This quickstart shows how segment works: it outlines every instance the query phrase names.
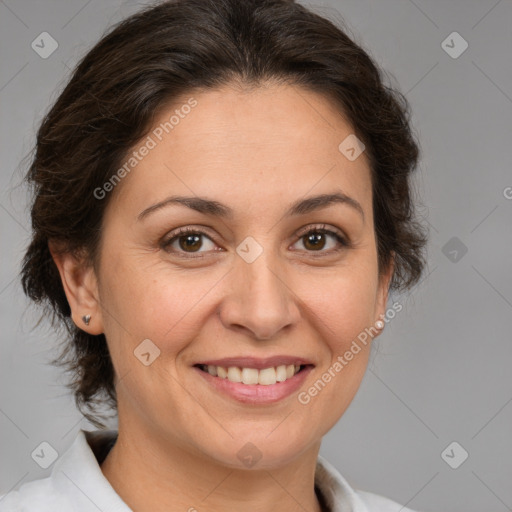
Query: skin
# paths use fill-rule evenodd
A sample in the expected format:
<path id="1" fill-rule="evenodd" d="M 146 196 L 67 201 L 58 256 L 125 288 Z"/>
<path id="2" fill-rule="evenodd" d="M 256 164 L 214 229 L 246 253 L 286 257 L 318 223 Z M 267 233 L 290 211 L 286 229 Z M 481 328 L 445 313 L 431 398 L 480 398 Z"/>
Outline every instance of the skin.
<path id="1" fill-rule="evenodd" d="M 296 393 L 270 406 L 244 404 L 218 394 L 190 366 L 201 360 L 246 355 L 261 357 L 283 354 L 305 357 L 316 365 L 299 391 L 307 390 L 347 350 L 358 335 L 384 316 L 392 267 L 379 277 L 373 219 L 370 171 L 365 153 L 351 162 L 337 148 L 353 129 L 325 97 L 290 85 L 266 84 L 250 91 L 230 86 L 191 94 L 163 112 L 154 125 L 164 121 L 192 95 L 199 104 L 127 175 L 111 194 L 104 219 L 98 272 L 67 254 L 55 257 L 76 325 L 92 334 L 105 333 L 115 369 L 120 437 L 100 469 L 119 495 L 134 511 L 243 510 L 250 512 L 273 510 L 278 502 L 280 511 L 321 511 L 314 489 L 315 466 L 322 437 L 334 426 L 355 396 L 367 366 L 370 342 L 306 405 L 299 403 Z M 233 219 L 223 219 L 175 205 L 158 210 L 138 221 L 140 212 L 171 195 L 201 196 L 218 201 L 234 209 Z M 359 202 L 365 215 L 345 204 L 336 204 L 302 215 L 283 217 L 290 204 L 305 197 L 341 191 Z M 192 225 L 207 232 L 195 252 L 186 252 L 177 240 L 168 251 L 161 248 L 161 240 L 179 227 Z M 321 225 L 340 230 L 352 243 L 343 248 L 331 235 L 325 235 L 319 249 L 308 244 L 307 237 L 295 235 L 300 228 Z M 263 247 L 262 255 L 249 264 L 236 253 L 236 247 L 249 235 Z M 148 338 L 162 351 L 150 366 L 144 366 L 134 355 L 135 348 Z M 261 460 L 248 470 L 236 454 L 249 441 L 263 454 Z M 91 314 L 90 326 L 85 326 L 80 317 Z"/>

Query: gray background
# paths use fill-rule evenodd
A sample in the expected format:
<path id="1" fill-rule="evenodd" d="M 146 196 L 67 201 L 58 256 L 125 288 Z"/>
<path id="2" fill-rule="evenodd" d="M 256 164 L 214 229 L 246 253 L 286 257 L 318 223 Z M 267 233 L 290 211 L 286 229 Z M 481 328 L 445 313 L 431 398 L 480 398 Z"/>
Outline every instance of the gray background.
<path id="1" fill-rule="evenodd" d="M 364 382 L 350 408 L 325 439 L 321 451 L 355 487 L 385 495 L 418 511 L 512 511 L 512 380 L 511 376 L 512 260 L 512 70 L 512 2 L 508 0 L 383 0 L 332 1 L 306 5 L 335 21 L 343 17 L 353 37 L 388 71 L 412 104 L 414 124 L 424 152 L 415 182 L 425 206 L 422 211 L 430 225 L 429 266 L 424 281 L 410 294 L 390 298 L 401 302 L 404 309 L 390 322 L 376 343 Z M 0 406 L 1 450 L 0 493 L 51 473 L 38 467 L 29 454 L 44 440 L 61 453 L 69 446 L 79 428 L 93 428 L 79 416 L 59 370 L 48 365 L 58 338 L 47 325 L 31 330 L 38 316 L 23 295 L 17 275 L 29 232 L 26 190 L 19 186 L 38 123 L 63 86 L 78 58 L 115 22 L 138 10 L 144 3 L 91 0 L 50 1 L 0 0 L 1 67 L 0 74 L 1 127 L 0 264 L 1 377 Z M 42 59 L 30 45 L 44 30 L 57 40 L 59 47 L 48 59 Z M 454 440 L 470 454 L 466 462 L 453 470 L 440 455 Z M 441 44 L 455 30 L 470 44 L 458 58 L 450 57 Z M 448 454 L 457 462 L 461 447 Z M 460 41 L 446 42 L 459 51 Z"/>

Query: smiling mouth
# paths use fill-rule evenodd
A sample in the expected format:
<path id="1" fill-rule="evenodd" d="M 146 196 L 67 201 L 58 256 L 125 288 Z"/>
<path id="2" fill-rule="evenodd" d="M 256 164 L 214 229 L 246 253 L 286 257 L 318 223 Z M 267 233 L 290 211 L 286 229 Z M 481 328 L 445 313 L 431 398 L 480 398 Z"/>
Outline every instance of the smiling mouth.
<path id="1" fill-rule="evenodd" d="M 261 369 L 232 366 L 228 367 L 217 366 L 213 365 L 197 364 L 195 366 L 204 372 L 221 379 L 225 379 L 231 382 L 240 383 L 251 386 L 258 385 L 267 386 L 285 382 L 306 368 L 313 365 L 282 365 Z"/>

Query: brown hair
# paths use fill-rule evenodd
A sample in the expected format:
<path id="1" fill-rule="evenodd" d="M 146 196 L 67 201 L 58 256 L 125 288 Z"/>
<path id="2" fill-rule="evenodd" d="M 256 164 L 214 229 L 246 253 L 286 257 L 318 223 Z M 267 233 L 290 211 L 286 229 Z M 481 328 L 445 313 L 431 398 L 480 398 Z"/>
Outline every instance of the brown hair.
<path id="1" fill-rule="evenodd" d="M 104 335 L 90 335 L 75 326 L 57 268 L 49 252 L 48 241 L 58 243 L 65 251 L 84 256 L 89 264 L 96 265 L 104 210 L 109 198 L 98 200 L 92 192 L 111 178 L 134 146 L 151 128 L 153 120 L 170 101 L 193 90 L 208 89 L 230 83 L 253 87 L 271 80 L 297 85 L 327 96 L 352 125 L 355 134 L 365 145 L 371 166 L 375 231 L 377 241 L 379 271 L 384 272 L 395 255 L 395 266 L 390 289 L 405 290 L 417 283 L 425 266 L 424 249 L 427 239 L 424 227 L 415 220 L 410 174 L 416 168 L 419 152 L 409 124 L 409 105 L 404 95 L 384 83 L 382 72 L 369 55 L 332 22 L 291 1 L 281 0 L 187 0 L 165 2 L 145 9 L 121 22 L 102 38 L 78 64 L 66 86 L 44 119 L 38 131 L 34 156 L 26 178 L 33 188 L 32 218 L 32 239 L 24 258 L 22 270 L 23 289 L 32 300 L 45 306 L 55 326 L 65 326 L 66 340 L 61 355 L 52 363 L 64 366 L 72 376 L 69 386 L 73 391 L 78 408 L 95 426 L 104 427 L 95 407 L 100 404 L 117 407 L 113 368 Z"/>

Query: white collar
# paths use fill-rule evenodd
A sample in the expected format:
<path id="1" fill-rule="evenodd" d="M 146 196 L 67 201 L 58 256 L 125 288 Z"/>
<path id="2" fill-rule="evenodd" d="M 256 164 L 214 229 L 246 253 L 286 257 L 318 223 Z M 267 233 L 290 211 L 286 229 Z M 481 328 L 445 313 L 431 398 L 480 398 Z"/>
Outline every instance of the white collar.
<path id="1" fill-rule="evenodd" d="M 43 512 L 64 509 L 75 512 L 132 512 L 112 487 L 101 471 L 100 464 L 117 436 L 117 430 L 102 430 L 90 431 L 80 430 L 71 446 L 56 462 L 49 477 L 26 483 L 17 491 L 10 493 L 0 500 L 0 510 L 12 510 L 2 507 L 22 503 L 30 508 L 37 505 L 37 510 Z M 382 512 L 400 509 L 397 503 L 375 494 L 354 490 L 335 468 L 321 456 L 318 456 L 315 474 L 315 486 L 320 490 L 330 512 Z M 414 512 L 403 506 L 402 512 Z"/>
<path id="2" fill-rule="evenodd" d="M 119 512 L 131 512 L 112 487 L 101 471 L 97 458 L 108 445 L 117 438 L 117 431 L 112 430 L 104 431 L 88 431 L 80 430 L 73 444 L 60 460 L 60 468 L 56 465 L 52 473 L 64 472 L 69 478 L 103 510 Z M 329 508 L 329 512 L 368 512 L 367 508 L 352 488 L 333 466 L 322 457 L 318 456 L 315 478 L 315 484 L 322 494 Z M 67 482 L 62 482 L 68 487 L 74 484 L 66 478 Z"/>

